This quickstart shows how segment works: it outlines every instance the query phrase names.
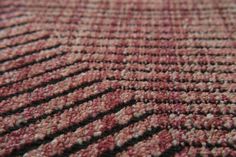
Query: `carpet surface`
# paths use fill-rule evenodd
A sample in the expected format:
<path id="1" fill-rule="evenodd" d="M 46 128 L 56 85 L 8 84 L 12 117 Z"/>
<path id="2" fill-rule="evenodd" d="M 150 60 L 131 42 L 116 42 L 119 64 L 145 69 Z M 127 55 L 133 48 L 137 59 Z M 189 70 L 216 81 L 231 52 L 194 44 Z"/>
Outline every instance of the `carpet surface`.
<path id="1" fill-rule="evenodd" d="M 103 0 L 0 0 L 0 156 L 20 156 L 29 157 L 58 156 L 62 157 L 67 156 L 75 157 L 116 156 L 122 157 L 135 156 L 143 157 L 159 156 L 163 157 L 168 156 L 236 156 L 236 46 L 236 0 Z"/>

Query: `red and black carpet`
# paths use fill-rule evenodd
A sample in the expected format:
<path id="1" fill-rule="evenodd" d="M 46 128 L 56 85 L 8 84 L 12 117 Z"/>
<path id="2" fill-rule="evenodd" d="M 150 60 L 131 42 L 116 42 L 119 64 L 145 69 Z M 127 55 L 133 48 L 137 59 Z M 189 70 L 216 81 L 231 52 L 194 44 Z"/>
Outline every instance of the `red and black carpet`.
<path id="1" fill-rule="evenodd" d="M 101 0 L 0 0 L 0 156 L 6 157 L 10 156 L 39 157 L 48 156 L 93 157 L 100 156 L 104 157 L 109 156 L 125 157 L 132 156 L 146 157 L 157 156 L 183 157 L 188 156 L 236 156 L 236 4 L 235 0 Z"/>

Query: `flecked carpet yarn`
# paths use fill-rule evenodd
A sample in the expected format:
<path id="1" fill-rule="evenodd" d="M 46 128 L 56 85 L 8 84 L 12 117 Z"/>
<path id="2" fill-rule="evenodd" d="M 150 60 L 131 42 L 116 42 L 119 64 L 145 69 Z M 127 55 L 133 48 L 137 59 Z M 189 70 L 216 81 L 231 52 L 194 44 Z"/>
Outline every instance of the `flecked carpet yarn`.
<path id="1" fill-rule="evenodd" d="M 157 157 L 231 156 L 236 157 L 236 27 L 236 0 L 231 0 L 0 0 L 0 157 L 16 156 L 33 157 L 95 157 L 99 156 L 104 157 Z"/>

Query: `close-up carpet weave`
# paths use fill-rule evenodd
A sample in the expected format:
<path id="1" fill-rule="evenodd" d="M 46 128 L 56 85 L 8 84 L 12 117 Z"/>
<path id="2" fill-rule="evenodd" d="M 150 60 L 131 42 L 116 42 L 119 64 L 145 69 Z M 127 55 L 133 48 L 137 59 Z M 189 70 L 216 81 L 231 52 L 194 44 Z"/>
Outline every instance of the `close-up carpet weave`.
<path id="1" fill-rule="evenodd" d="M 53 157 L 111 157 L 115 156 L 120 157 L 162 157 L 229 156 L 236 157 L 236 0 L 230 0 L 0 0 L 0 157 Z"/>

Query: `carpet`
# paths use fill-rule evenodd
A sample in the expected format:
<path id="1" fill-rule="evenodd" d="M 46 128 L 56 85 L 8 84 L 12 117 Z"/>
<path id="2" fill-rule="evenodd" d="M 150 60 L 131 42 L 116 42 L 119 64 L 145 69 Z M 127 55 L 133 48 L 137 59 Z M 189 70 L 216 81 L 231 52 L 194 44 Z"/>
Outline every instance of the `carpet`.
<path id="1" fill-rule="evenodd" d="M 5 157 L 12 156 L 37 157 L 50 156 L 91 157 L 100 156 L 104 157 L 109 156 L 126 157 L 130 156 L 145 157 L 158 156 L 162 157 L 209 156 L 236 156 L 236 25 L 236 0 L 230 0 L 85 0 L 0 0 L 0 156 Z"/>

